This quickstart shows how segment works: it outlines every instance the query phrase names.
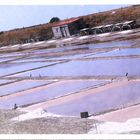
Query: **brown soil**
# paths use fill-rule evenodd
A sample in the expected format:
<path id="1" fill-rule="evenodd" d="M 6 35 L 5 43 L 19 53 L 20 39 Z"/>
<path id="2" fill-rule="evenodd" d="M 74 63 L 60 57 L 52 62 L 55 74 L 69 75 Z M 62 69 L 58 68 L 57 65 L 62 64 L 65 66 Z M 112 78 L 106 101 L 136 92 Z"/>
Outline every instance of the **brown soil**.
<path id="1" fill-rule="evenodd" d="M 136 106 L 127 107 L 129 108 L 124 108 L 119 110 L 104 114 L 94 117 L 93 118 L 98 120 L 105 121 L 109 121 L 120 122 L 124 122 L 128 120 L 129 119 L 136 118 L 140 118 L 140 105 L 134 105 Z"/>

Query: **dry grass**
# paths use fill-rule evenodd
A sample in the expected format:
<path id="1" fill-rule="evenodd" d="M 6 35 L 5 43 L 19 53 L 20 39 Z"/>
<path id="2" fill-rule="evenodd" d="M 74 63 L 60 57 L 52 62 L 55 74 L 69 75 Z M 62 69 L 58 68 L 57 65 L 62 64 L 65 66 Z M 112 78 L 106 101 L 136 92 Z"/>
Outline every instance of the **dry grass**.
<path id="1" fill-rule="evenodd" d="M 140 18 L 140 5 L 135 5 L 137 6 L 131 6 L 129 7 L 116 9 L 105 12 L 102 12 L 94 14 L 88 15 L 83 17 L 85 22 L 87 22 L 91 28 L 92 27 L 97 26 L 105 24 L 109 24 L 121 22 L 129 20 L 139 20 Z M 115 13 L 113 13 L 111 12 L 115 11 Z"/>

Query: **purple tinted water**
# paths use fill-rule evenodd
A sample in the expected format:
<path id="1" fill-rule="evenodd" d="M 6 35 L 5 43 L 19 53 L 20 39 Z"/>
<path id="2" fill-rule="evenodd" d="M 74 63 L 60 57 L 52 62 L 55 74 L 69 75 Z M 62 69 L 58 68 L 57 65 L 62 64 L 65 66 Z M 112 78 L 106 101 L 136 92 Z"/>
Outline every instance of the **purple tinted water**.
<path id="1" fill-rule="evenodd" d="M 25 95 L 23 95 L 9 99 L 8 99 L 4 101 L 0 101 L 0 107 L 3 108 L 9 108 L 13 107 L 13 106 L 15 103 L 19 105 L 25 105 L 27 104 L 39 102 L 39 101 L 52 99 L 52 98 L 61 96 L 69 94 L 86 88 L 95 87 L 100 84 L 106 84 L 109 82 L 107 81 L 75 81 L 73 82 L 68 82 L 61 84 L 61 83 L 57 85 L 40 89 L 39 91 L 33 91 L 28 94 L 28 93 Z"/>
<path id="2" fill-rule="evenodd" d="M 8 82 L 13 82 L 15 80 L 0 80 L 0 85 L 3 84 L 10 83 Z"/>
<path id="3" fill-rule="evenodd" d="M 90 44 L 78 45 L 70 46 L 66 46 L 62 47 L 54 48 L 39 50 L 34 50 L 33 53 L 35 54 L 39 53 L 37 54 L 44 53 L 59 52 L 70 51 L 76 49 L 81 49 L 85 48 L 90 49 L 99 48 L 112 47 L 116 47 L 120 46 L 118 47 L 123 46 L 121 47 L 126 46 L 130 46 L 134 44 L 136 42 L 134 41 L 130 41 L 126 40 L 128 41 L 114 41 L 102 43 Z"/>
<path id="4" fill-rule="evenodd" d="M 28 90 L 26 89 L 32 88 L 38 86 L 44 85 L 45 84 L 49 84 L 50 82 L 42 80 L 25 80 L 27 81 L 24 80 L 22 81 L 21 81 L 13 83 L 3 86 L 0 87 L 0 96 L 9 94 L 23 90 Z"/>
<path id="5" fill-rule="evenodd" d="M 79 116 L 81 111 L 82 112 L 87 111 L 91 114 L 93 114 L 103 112 L 108 110 L 113 109 L 120 107 L 123 107 L 128 105 L 132 105 L 135 103 L 140 103 L 140 82 L 133 82 L 133 83 L 123 86 L 119 88 L 119 87 L 103 91 L 104 92 L 96 93 L 92 94 L 94 95 L 89 95 L 85 97 L 80 99 L 76 99 L 73 101 L 58 105 L 53 107 L 47 108 L 48 111 L 51 112 L 58 114 L 65 115 L 75 116 Z M 66 108 L 68 107 L 69 109 Z"/>
<path id="6" fill-rule="evenodd" d="M 74 46 L 67 46 L 55 48 L 46 49 L 38 50 L 34 50 L 33 53 L 35 54 L 48 53 L 55 52 L 59 52 L 70 51 L 76 49 L 80 49 L 87 48 L 87 45 L 78 45 Z"/>
<path id="7" fill-rule="evenodd" d="M 37 76 L 40 74 L 43 76 L 83 76 L 106 75 L 110 75 L 123 76 L 127 73 L 130 75 L 140 75 L 140 58 L 136 58 L 138 59 L 121 59 L 105 60 L 87 61 L 72 61 L 65 63 L 61 64 L 57 64 L 57 65 L 32 71 L 23 73 L 19 76 L 29 76 L 31 73 L 33 76 Z"/>
<path id="8" fill-rule="evenodd" d="M 0 64 L 0 76 L 4 76 L 5 75 L 14 73 L 30 69 L 39 67 L 47 65 L 57 63 L 55 62 L 37 62 L 35 63 L 27 63 L 29 64 L 25 63 L 26 64 L 23 63 L 19 64 L 21 63 L 15 64 Z"/>
<path id="9" fill-rule="evenodd" d="M 0 58 L 0 63 L 7 61 L 9 61 L 13 59 L 14 58 Z"/>
<path id="10" fill-rule="evenodd" d="M 87 54 L 83 53 L 84 54 L 81 54 L 67 55 L 58 57 L 54 57 L 47 60 L 55 60 L 68 59 L 81 58 L 91 54 L 96 54 L 94 53 L 85 53 Z"/>
<path id="11" fill-rule="evenodd" d="M 21 59 L 13 61 L 11 62 L 16 63 L 14 62 L 18 63 L 25 62 L 28 63 L 26 62 L 30 63 L 34 61 L 40 61 L 41 62 L 46 60 L 48 58 L 32 58 L 28 59 Z"/>
<path id="12" fill-rule="evenodd" d="M 117 50 L 119 49 L 111 51 L 103 53 L 94 54 L 86 57 L 85 58 L 99 57 L 112 56 L 120 56 L 133 55 L 140 55 L 140 48 L 131 49 L 133 48 L 129 49 L 125 49 Z"/>
<path id="13" fill-rule="evenodd" d="M 128 40 L 124 40 L 126 41 L 115 41 L 107 42 L 92 44 L 90 44 L 78 45 L 82 47 L 82 48 L 87 47 L 90 49 L 99 48 L 107 48 L 118 47 L 122 47 L 122 48 L 126 46 L 131 46 L 137 42 L 133 41 L 129 40 L 131 41 Z"/>

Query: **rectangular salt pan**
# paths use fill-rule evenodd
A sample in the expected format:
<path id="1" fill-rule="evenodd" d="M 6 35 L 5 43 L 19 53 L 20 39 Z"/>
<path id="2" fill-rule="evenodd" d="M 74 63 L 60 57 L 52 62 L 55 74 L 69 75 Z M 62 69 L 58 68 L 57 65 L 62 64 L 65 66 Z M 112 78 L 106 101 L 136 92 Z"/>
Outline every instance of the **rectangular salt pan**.
<path id="1" fill-rule="evenodd" d="M 57 114 L 73 116 L 80 116 L 80 112 L 88 111 L 91 114 L 95 114 L 108 111 L 114 109 L 124 107 L 135 104 L 140 103 L 140 93 L 139 95 L 140 87 L 140 82 L 132 82 L 128 84 L 123 86 L 106 90 L 101 92 L 95 93 L 93 95 L 89 95 L 85 97 L 78 99 L 74 99 L 76 100 L 72 101 L 58 105 L 48 108 L 46 109 L 50 112 L 56 113 Z M 69 107 L 69 109 L 66 108 Z"/>
<path id="2" fill-rule="evenodd" d="M 65 82 L 61 82 L 57 84 L 53 84 L 52 86 L 41 87 L 43 88 L 39 90 L 33 90 L 28 93 L 28 91 L 23 93 L 26 93 L 23 95 L 13 97 L 3 101 L 0 101 L 0 107 L 3 108 L 12 108 L 15 103 L 19 105 L 25 105 L 35 103 L 42 101 L 50 100 L 51 99 L 66 95 L 74 93 L 84 89 L 89 88 L 93 88 L 100 85 L 105 84 L 106 84 L 110 81 L 69 81 Z"/>
<path id="3" fill-rule="evenodd" d="M 66 63 L 58 64 L 54 66 L 49 67 L 31 71 L 29 72 L 22 73 L 19 75 L 17 76 L 28 76 L 31 74 L 34 76 L 41 74 L 41 76 L 93 76 L 104 75 L 123 76 L 127 73 L 132 76 L 136 76 L 140 75 L 140 58 L 134 58 L 132 59 L 122 59 L 104 60 L 86 61 L 71 61 Z"/>
<path id="4" fill-rule="evenodd" d="M 140 55 L 140 48 L 137 48 L 133 49 L 120 49 L 122 50 L 117 49 L 112 51 L 101 53 L 95 54 L 85 57 L 86 58 L 99 57 L 103 57 L 116 56 L 121 56 L 134 55 Z"/>
<path id="5" fill-rule="evenodd" d="M 11 74 L 22 71 L 30 69 L 37 68 L 39 67 L 56 63 L 57 62 L 38 62 L 36 63 L 29 63 L 15 64 L 0 64 L 0 76 L 8 75 Z"/>
<path id="6" fill-rule="evenodd" d="M 0 80 L 0 85 L 6 84 L 12 82 L 14 82 L 14 80 L 8 80 L 2 79 L 4 80 Z"/>
<path id="7" fill-rule="evenodd" d="M 12 93 L 20 91 L 25 90 L 39 86 L 46 84 L 49 84 L 50 82 L 42 80 L 22 80 L 24 81 L 20 81 L 9 84 L 8 85 L 0 86 L 0 96 L 7 95 L 8 94 L 12 94 Z"/>

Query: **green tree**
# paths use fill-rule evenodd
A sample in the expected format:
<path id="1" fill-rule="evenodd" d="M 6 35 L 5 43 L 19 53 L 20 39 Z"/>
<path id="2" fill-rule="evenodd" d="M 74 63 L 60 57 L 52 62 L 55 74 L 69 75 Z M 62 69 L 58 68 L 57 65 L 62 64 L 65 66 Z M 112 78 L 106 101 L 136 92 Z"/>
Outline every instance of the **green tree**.
<path id="1" fill-rule="evenodd" d="M 50 21 L 50 23 L 56 22 L 61 20 L 57 17 L 53 17 Z"/>

